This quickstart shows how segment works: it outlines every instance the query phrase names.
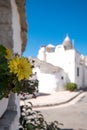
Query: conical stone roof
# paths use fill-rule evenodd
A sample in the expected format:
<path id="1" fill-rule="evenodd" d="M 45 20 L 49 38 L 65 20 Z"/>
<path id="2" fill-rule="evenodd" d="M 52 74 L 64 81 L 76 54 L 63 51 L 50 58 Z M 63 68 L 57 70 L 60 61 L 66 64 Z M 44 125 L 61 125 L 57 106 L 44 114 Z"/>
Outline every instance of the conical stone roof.
<path id="1" fill-rule="evenodd" d="M 68 35 L 67 35 L 64 40 L 63 43 L 63 45 L 66 50 L 73 49 L 73 46 L 71 41 Z"/>

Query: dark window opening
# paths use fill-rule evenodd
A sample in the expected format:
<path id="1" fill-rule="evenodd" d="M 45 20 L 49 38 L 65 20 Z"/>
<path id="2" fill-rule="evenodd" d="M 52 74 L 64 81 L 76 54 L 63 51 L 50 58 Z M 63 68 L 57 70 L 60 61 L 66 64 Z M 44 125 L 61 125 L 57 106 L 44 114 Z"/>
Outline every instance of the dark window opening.
<path id="1" fill-rule="evenodd" d="M 77 76 L 79 76 L 79 67 L 77 67 Z"/>
<path id="2" fill-rule="evenodd" d="M 62 81 L 64 78 L 62 75 L 61 77 Z"/>

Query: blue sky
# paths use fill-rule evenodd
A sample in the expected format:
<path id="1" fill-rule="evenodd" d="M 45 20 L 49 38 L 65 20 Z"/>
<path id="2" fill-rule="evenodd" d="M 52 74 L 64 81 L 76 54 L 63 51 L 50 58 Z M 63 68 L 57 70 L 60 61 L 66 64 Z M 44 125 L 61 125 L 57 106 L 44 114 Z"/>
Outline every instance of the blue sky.
<path id="1" fill-rule="evenodd" d="M 41 45 L 47 45 L 50 43 L 54 44 L 52 45 L 57 45 L 63 42 L 63 41 L 67 33 L 72 41 L 73 38 L 75 48 L 82 54 L 87 55 L 87 0 L 26 0 L 26 18 L 28 26 L 28 31 L 27 38 L 28 36 L 27 45 L 25 51 L 23 54 L 24 56 L 28 57 L 30 56 L 37 57 L 38 51 Z"/>

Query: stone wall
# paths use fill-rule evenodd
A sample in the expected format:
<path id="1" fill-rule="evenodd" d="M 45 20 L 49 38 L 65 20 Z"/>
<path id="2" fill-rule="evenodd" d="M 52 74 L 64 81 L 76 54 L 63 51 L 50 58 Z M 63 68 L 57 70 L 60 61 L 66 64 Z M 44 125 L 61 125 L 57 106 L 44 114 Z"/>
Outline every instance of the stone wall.
<path id="1" fill-rule="evenodd" d="M 15 44 L 14 42 L 13 35 L 14 35 L 12 26 L 13 22 L 12 24 L 13 21 L 12 20 L 13 14 L 12 14 L 13 12 L 12 11 L 11 2 L 14 2 L 11 0 L 0 0 L 0 44 L 2 44 L 11 49 L 12 50 L 14 46 L 13 44 Z M 19 14 L 20 30 L 21 42 L 23 42 L 18 44 L 21 44 L 21 48 L 22 52 L 25 50 L 27 39 L 27 29 L 26 16 L 26 12 L 25 8 L 26 0 L 14 0 L 16 3 L 17 9 Z M 15 19 L 16 21 L 16 18 Z"/>
<path id="2" fill-rule="evenodd" d="M 15 0 L 17 5 L 20 16 L 21 32 L 22 44 L 22 53 L 25 49 L 25 48 L 27 40 L 27 29 L 26 16 L 26 12 L 25 8 L 26 0 Z"/>
<path id="3" fill-rule="evenodd" d="M 13 43 L 12 34 L 13 36 L 12 25 L 11 27 L 12 23 L 12 19 L 11 21 L 12 16 L 11 5 L 10 0 L 0 0 L 0 44 L 6 45 L 5 46 L 10 48 L 11 50 L 13 47 Z"/>

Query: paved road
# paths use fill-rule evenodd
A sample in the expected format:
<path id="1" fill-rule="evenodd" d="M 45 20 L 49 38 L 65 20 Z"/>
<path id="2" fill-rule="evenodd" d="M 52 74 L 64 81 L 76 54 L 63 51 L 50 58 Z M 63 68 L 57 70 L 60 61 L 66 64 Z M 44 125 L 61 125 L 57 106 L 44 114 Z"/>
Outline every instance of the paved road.
<path id="1" fill-rule="evenodd" d="M 48 122 L 52 121 L 57 120 L 65 125 L 62 127 L 61 128 L 65 130 L 87 130 L 87 92 L 86 95 L 77 102 L 77 103 L 70 106 L 63 107 L 51 108 L 48 107 L 48 109 L 44 109 L 40 110 L 43 114 L 45 118 Z"/>

